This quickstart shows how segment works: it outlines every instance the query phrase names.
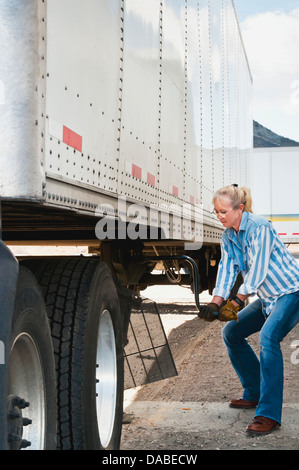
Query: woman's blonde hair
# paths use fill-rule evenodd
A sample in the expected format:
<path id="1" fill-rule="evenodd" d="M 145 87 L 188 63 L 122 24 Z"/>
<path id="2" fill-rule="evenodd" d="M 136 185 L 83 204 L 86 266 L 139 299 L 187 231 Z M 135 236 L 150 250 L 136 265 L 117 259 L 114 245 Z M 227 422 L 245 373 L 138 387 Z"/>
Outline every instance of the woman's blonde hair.
<path id="1" fill-rule="evenodd" d="M 222 197 L 227 197 L 231 202 L 233 209 L 238 209 L 242 203 L 244 206 L 244 211 L 252 212 L 252 202 L 251 193 L 249 189 L 244 187 L 240 188 L 237 185 L 233 184 L 220 189 L 215 192 L 213 198 L 213 203 L 217 199 L 224 198 Z"/>

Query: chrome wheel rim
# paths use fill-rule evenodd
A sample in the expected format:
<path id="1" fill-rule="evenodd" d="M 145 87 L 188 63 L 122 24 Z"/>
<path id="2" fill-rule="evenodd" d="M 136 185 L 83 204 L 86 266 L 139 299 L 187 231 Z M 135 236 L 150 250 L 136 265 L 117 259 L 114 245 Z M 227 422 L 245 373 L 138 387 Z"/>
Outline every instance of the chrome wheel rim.
<path id="1" fill-rule="evenodd" d="M 45 393 L 43 372 L 39 353 L 34 340 L 28 333 L 22 333 L 16 337 L 11 350 L 9 362 L 8 381 L 8 395 L 19 397 L 28 403 L 22 411 L 23 418 L 25 417 L 32 422 L 20 431 L 22 438 L 30 443 L 29 450 L 40 450 L 44 449 L 45 439 Z M 19 411 L 19 407 L 15 408 Z"/>
<path id="2" fill-rule="evenodd" d="M 97 364 L 96 373 L 96 402 L 97 418 L 100 441 L 103 448 L 108 448 L 112 435 L 114 426 L 117 388 L 117 358 L 114 329 L 111 316 L 108 310 L 104 310 L 102 314 L 99 327 L 97 351 L 97 356 L 96 360 Z"/>

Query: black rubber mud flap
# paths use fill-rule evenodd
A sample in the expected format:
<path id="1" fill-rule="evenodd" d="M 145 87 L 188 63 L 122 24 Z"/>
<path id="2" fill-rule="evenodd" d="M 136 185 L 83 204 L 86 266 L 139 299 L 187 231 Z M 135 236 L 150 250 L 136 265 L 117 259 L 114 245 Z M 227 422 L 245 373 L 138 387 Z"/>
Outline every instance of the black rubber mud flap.
<path id="1" fill-rule="evenodd" d="M 174 360 L 171 351 L 156 302 L 143 297 L 140 297 L 133 303 L 127 337 L 127 344 L 124 351 L 125 355 L 125 383 L 124 388 L 126 389 L 166 379 L 178 375 Z"/>
<path id="2" fill-rule="evenodd" d="M 19 267 L 18 262 L 6 245 L 0 239 L 0 450 L 7 450 L 7 394 L 8 372 L 8 361 L 10 344 L 12 319 L 14 308 L 15 297 Z"/>

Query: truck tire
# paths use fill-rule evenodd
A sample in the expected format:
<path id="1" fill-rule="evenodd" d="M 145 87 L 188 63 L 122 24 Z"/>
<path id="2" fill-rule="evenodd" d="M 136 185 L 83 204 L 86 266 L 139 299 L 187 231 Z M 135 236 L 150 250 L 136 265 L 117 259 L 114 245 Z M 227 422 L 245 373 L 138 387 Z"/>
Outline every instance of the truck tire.
<path id="1" fill-rule="evenodd" d="M 56 392 L 54 356 L 50 330 L 44 300 L 39 287 L 31 272 L 20 266 L 15 302 L 14 313 L 12 321 L 12 331 L 8 371 L 8 421 L 7 425 L 8 435 L 8 449 L 17 450 L 27 447 L 31 450 L 56 450 Z"/>
<path id="2" fill-rule="evenodd" d="M 118 296 L 114 281 L 108 266 L 97 258 L 81 257 L 68 257 L 25 261 L 35 273 L 44 293 L 51 328 L 55 357 L 58 388 L 58 448 L 64 450 L 88 450 L 119 449 L 121 436 L 123 405 L 123 354 L 122 323 Z"/>

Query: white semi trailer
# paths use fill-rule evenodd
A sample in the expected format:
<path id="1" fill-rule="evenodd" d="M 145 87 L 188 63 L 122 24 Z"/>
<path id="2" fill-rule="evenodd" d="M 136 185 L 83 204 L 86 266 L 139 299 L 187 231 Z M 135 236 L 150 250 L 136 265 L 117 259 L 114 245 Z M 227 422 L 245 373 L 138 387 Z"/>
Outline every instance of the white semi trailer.
<path id="1" fill-rule="evenodd" d="M 147 285 L 169 282 L 170 272 L 178 283 L 188 284 L 194 290 L 198 307 L 198 293 L 213 288 L 220 254 L 221 227 L 210 211 L 213 191 L 226 184 L 250 185 L 250 159 L 252 150 L 251 77 L 239 29 L 234 3 L 226 0 L 0 0 L 0 182 L 2 234 L 0 260 L 0 448 L 60 449 L 118 449 L 120 444 L 122 419 L 124 348 L 132 304 Z M 26 257 L 16 259 L 9 248 L 14 245 L 75 246 L 89 246 L 88 256 L 35 256 L 29 250 Z M 159 259 L 166 268 L 160 275 L 152 274 Z"/>

